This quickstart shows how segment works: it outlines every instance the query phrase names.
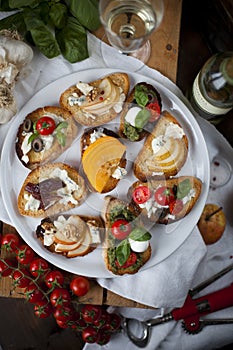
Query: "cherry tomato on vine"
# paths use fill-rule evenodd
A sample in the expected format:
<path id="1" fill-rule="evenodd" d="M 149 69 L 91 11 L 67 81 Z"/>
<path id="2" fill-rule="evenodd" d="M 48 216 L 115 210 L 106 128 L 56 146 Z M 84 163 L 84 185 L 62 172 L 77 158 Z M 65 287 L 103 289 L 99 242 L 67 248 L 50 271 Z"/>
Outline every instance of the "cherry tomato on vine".
<path id="1" fill-rule="evenodd" d="M 81 310 L 81 315 L 83 320 L 87 323 L 92 323 L 95 321 L 99 320 L 101 316 L 102 312 L 102 310 L 101 306 L 96 305 L 86 304 L 86 306 L 85 304 Z"/>
<path id="2" fill-rule="evenodd" d="M 109 321 L 112 331 L 115 331 L 119 329 L 121 325 L 121 318 L 118 314 L 114 313 L 113 313 L 111 314 L 110 315 L 110 321 Z"/>
<path id="3" fill-rule="evenodd" d="M 35 277 L 42 276 L 49 270 L 49 265 L 47 261 L 42 258 L 36 258 L 30 262 L 30 266 L 29 268 L 32 275 L 33 276 Z"/>
<path id="4" fill-rule="evenodd" d="M 65 322 L 69 321 L 72 317 L 74 311 L 72 307 L 68 306 L 62 306 L 64 307 L 59 307 L 54 310 L 53 314 L 56 320 L 60 321 Z"/>
<path id="5" fill-rule="evenodd" d="M 59 327 L 65 329 L 69 328 L 69 326 L 68 322 L 64 321 L 66 322 L 62 321 L 61 321 L 57 319 L 56 319 L 56 322 Z"/>
<path id="6" fill-rule="evenodd" d="M 39 290 L 37 285 L 32 282 L 26 287 L 26 289 L 24 291 L 27 301 L 34 304 L 44 300 L 45 298 L 44 293 L 40 290 Z"/>
<path id="7" fill-rule="evenodd" d="M 20 264 L 26 265 L 30 263 L 33 259 L 35 255 L 34 251 L 26 244 L 21 244 L 16 250 L 16 258 Z"/>
<path id="8" fill-rule="evenodd" d="M 139 186 L 135 188 L 132 194 L 133 199 L 136 204 L 142 204 L 146 202 L 151 196 L 151 192 L 148 186 Z"/>
<path id="9" fill-rule="evenodd" d="M 64 288 L 56 288 L 51 292 L 50 297 L 50 301 L 53 306 L 57 308 L 66 306 L 70 305 L 71 299 L 71 298 L 70 294 L 68 290 Z"/>
<path id="10" fill-rule="evenodd" d="M 175 197 L 172 189 L 165 186 L 160 186 L 155 192 L 154 196 L 157 203 L 163 206 L 169 205 L 170 203 L 171 202 L 175 200 Z"/>
<path id="11" fill-rule="evenodd" d="M 44 281 L 48 288 L 61 287 L 63 287 L 62 286 L 64 282 L 64 277 L 63 273 L 58 270 L 52 270 L 47 273 L 44 278 Z"/>
<path id="12" fill-rule="evenodd" d="M 123 219 L 118 219 L 113 223 L 111 228 L 112 234 L 116 239 L 121 240 L 125 239 L 130 233 L 132 229 L 131 226 L 131 225 L 127 220 Z"/>
<path id="13" fill-rule="evenodd" d="M 169 210 L 172 215 L 176 215 L 180 213 L 181 212 L 183 208 L 183 204 L 182 200 L 178 199 L 175 200 L 169 203 Z"/>
<path id="14" fill-rule="evenodd" d="M 111 336 L 111 333 L 106 332 L 102 330 L 99 330 L 98 333 L 98 340 L 97 338 L 96 343 L 99 345 L 103 345 L 107 344 L 110 340 Z"/>
<path id="15" fill-rule="evenodd" d="M 13 273 L 12 277 L 14 282 L 14 285 L 20 288 L 24 288 L 28 286 L 31 281 L 29 277 L 30 277 L 30 274 L 28 270 L 23 268 L 19 269 L 21 270 L 16 269 Z"/>
<path id="16" fill-rule="evenodd" d="M 82 332 L 82 338 L 84 342 L 90 343 L 94 343 L 98 341 L 98 332 L 94 327 L 90 326 L 86 327 Z"/>
<path id="17" fill-rule="evenodd" d="M 0 274 L 2 277 L 6 277 L 11 275 L 12 271 L 13 273 L 14 262 L 7 258 L 5 259 L 0 259 Z"/>
<path id="18" fill-rule="evenodd" d="M 16 234 L 12 233 L 6 233 L 6 234 L 2 236 L 1 243 L 2 247 L 6 249 L 6 251 L 11 252 L 15 252 L 18 247 L 20 243 L 20 239 L 19 238 Z"/>
<path id="19" fill-rule="evenodd" d="M 56 123 L 55 123 L 54 119 L 48 116 L 44 116 L 39 119 L 36 124 L 36 130 L 37 130 L 39 134 L 44 135 L 48 135 L 52 134 L 56 127 Z"/>
<path id="20" fill-rule="evenodd" d="M 88 279 L 85 277 L 81 276 L 77 276 L 72 279 L 70 283 L 70 288 L 73 293 L 77 296 L 81 296 L 86 295 L 90 288 L 90 283 Z"/>
<path id="21" fill-rule="evenodd" d="M 34 313 L 37 317 L 42 318 L 46 318 L 50 316 L 52 314 L 53 310 L 52 305 L 46 300 L 42 300 L 37 302 L 34 307 Z"/>
<path id="22" fill-rule="evenodd" d="M 121 266 L 117 260 L 116 261 L 116 265 L 119 267 L 123 268 L 127 268 L 131 266 L 136 263 L 137 259 L 137 257 L 136 253 L 135 253 L 131 251 L 129 256 L 126 262 L 122 265 Z"/>

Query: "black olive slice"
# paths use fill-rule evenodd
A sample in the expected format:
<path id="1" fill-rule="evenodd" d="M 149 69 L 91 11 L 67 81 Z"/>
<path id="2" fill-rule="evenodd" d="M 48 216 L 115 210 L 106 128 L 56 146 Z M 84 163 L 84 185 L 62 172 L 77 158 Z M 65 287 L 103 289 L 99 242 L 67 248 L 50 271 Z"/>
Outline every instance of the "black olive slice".
<path id="1" fill-rule="evenodd" d="M 32 149 L 36 152 L 40 152 L 42 151 L 44 146 L 43 143 L 42 139 L 38 138 L 35 138 L 32 142 Z"/>
<path id="2" fill-rule="evenodd" d="M 32 131 L 33 127 L 33 123 L 30 119 L 26 119 L 24 122 L 23 126 L 23 130 L 26 132 L 28 132 Z"/>

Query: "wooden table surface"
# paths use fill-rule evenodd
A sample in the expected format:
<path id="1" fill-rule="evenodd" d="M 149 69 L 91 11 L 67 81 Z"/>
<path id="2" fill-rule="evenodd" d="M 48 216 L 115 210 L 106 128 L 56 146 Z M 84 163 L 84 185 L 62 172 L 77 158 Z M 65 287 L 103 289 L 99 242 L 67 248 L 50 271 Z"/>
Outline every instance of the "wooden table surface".
<path id="1" fill-rule="evenodd" d="M 165 12 L 163 21 L 157 31 L 154 32 L 151 37 L 152 49 L 152 54 L 147 65 L 159 71 L 174 82 L 176 82 L 179 47 L 180 28 L 182 7 L 182 0 L 164 0 Z M 89 303 L 103 305 L 125 306 L 132 307 L 141 307 L 146 308 L 147 306 L 122 297 L 100 287 L 96 282 L 91 280 L 91 288 L 87 295 L 79 299 L 81 303 Z M 10 278 L 7 277 L 0 279 L 0 296 L 12 298 L 22 298 L 23 296 L 18 293 L 23 291 L 17 288 L 12 294 L 12 282 Z M 12 232 L 17 233 L 14 227 L 8 225 L 0 221 L 0 231 L 3 235 L 8 232 Z M 99 38 L 103 37 L 103 29 L 101 28 L 95 33 Z M 67 274 L 67 278 L 72 277 Z M 1 253 L 3 258 L 5 256 Z"/>

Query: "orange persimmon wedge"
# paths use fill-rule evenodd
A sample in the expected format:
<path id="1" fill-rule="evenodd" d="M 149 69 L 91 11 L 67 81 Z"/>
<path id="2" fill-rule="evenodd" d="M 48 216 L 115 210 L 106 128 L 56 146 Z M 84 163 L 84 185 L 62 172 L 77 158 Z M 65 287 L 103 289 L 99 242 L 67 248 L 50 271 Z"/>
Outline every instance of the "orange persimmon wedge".
<path id="1" fill-rule="evenodd" d="M 96 191 L 101 193 L 109 180 L 115 168 L 111 168 L 111 164 L 116 163 L 116 160 L 118 160 L 118 164 L 126 151 L 126 146 L 121 143 L 120 141 L 113 137 L 109 136 L 105 136 L 98 139 L 93 143 L 85 150 L 83 154 L 82 161 L 83 169 L 90 183 Z"/>

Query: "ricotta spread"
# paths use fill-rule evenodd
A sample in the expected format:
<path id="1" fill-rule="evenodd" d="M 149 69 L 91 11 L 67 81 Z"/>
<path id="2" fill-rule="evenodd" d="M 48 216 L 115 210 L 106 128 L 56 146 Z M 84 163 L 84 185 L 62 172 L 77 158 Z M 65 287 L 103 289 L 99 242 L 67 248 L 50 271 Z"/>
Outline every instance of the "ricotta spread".
<path id="1" fill-rule="evenodd" d="M 182 128 L 178 125 L 174 123 L 171 122 L 167 127 L 164 134 L 154 138 L 152 141 L 152 144 L 151 144 L 153 152 L 155 155 L 160 149 L 160 148 L 164 146 L 170 138 L 176 139 L 180 139 L 184 136 L 184 132 Z"/>
<path id="2" fill-rule="evenodd" d="M 123 178 L 127 173 L 126 169 L 121 167 L 117 167 L 113 174 L 112 175 L 113 178 L 118 179 L 119 179 L 119 180 Z"/>

